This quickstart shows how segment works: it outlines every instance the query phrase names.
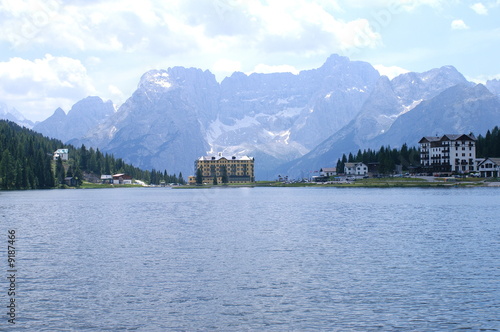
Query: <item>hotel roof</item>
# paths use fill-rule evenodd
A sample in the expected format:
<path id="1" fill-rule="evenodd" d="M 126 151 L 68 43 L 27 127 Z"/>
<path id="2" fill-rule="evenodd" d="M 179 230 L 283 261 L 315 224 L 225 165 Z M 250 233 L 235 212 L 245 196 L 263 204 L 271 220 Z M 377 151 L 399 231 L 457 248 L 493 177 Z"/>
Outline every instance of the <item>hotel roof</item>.
<path id="1" fill-rule="evenodd" d="M 223 159 L 230 160 L 234 160 L 247 161 L 254 160 L 254 158 L 246 156 L 236 157 L 237 156 L 232 156 L 230 157 L 218 155 L 219 156 L 204 156 L 199 158 L 198 160 L 201 161 L 219 160 Z"/>

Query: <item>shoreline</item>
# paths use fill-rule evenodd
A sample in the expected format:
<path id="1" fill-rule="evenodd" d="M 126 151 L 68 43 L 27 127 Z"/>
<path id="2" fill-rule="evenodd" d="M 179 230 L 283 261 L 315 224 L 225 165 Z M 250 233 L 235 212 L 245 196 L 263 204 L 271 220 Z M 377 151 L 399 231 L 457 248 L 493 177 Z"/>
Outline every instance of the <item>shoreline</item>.
<path id="1" fill-rule="evenodd" d="M 376 179 L 361 179 L 349 181 L 323 183 L 305 182 L 287 183 L 271 181 L 259 181 L 254 183 L 221 185 L 182 185 L 159 187 L 161 186 L 151 186 L 134 184 L 132 185 L 117 185 L 85 184 L 79 187 L 72 187 L 36 189 L 11 189 L 14 190 L 55 190 L 59 189 L 63 190 L 72 189 L 105 189 L 128 188 L 158 188 L 181 189 L 214 189 L 237 188 L 252 188 L 256 187 L 269 188 L 480 188 L 478 187 L 500 188 L 500 181 L 493 181 L 493 179 L 476 179 L 448 182 L 443 179 L 437 178 L 433 179 L 413 178 L 380 178 Z M 9 189 L 0 189 L 0 192 L 5 191 L 12 191 Z"/>
<path id="2" fill-rule="evenodd" d="M 264 181 L 248 184 L 220 185 L 188 185 L 171 187 L 174 189 L 190 189 L 245 188 L 261 187 L 276 188 L 291 188 L 295 187 L 322 188 L 328 187 L 339 188 L 460 188 L 495 187 L 500 188 L 500 182 L 477 179 L 448 182 L 439 178 L 430 180 L 419 178 L 383 178 L 379 179 L 362 179 L 348 182 L 330 183 L 303 183 L 299 182 L 295 183 L 288 183 Z"/>

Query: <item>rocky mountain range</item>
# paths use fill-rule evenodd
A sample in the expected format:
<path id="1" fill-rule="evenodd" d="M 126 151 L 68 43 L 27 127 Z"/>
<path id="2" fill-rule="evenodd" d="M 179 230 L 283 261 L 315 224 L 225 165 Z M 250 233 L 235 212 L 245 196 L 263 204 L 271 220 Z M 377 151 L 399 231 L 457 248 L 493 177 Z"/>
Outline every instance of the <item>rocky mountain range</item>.
<path id="1" fill-rule="evenodd" d="M 479 135 L 500 122 L 499 81 L 488 81 L 487 87 L 469 82 L 454 67 L 446 66 L 421 73 L 407 73 L 392 79 L 382 76 L 368 63 L 333 55 L 319 68 L 298 73 L 248 74 L 237 72 L 218 83 L 212 73 L 194 68 L 173 67 L 166 70 L 151 70 L 143 75 L 134 94 L 115 112 L 110 102 L 103 102 L 99 97 L 90 97 L 78 102 L 66 116 L 62 110 L 57 110 L 51 117 L 35 126 L 35 130 L 77 145 L 97 147 L 139 167 L 192 174 L 194 160 L 203 155 L 221 152 L 227 155 L 249 155 L 256 158 L 256 179 L 273 179 L 278 173 L 295 177 L 321 167 L 332 167 L 343 153 L 355 152 L 359 149 L 376 148 L 382 145 L 400 146 L 404 143 L 415 146 L 419 137 L 439 133 L 473 132 Z"/>
<path id="2" fill-rule="evenodd" d="M 103 121 L 109 116 L 113 114 L 115 110 L 111 101 L 105 102 L 100 97 L 87 97 L 75 104 L 67 114 L 60 108 L 56 109 L 53 115 L 41 122 L 36 123 L 32 129 L 47 136 L 56 138 L 65 142 L 75 138 L 83 137 L 88 131 Z"/>
<path id="3" fill-rule="evenodd" d="M 34 124 L 33 122 L 27 119 L 18 111 L 14 108 L 11 108 L 3 102 L 0 102 L 0 119 L 7 120 L 14 122 L 29 129 L 33 128 Z"/>

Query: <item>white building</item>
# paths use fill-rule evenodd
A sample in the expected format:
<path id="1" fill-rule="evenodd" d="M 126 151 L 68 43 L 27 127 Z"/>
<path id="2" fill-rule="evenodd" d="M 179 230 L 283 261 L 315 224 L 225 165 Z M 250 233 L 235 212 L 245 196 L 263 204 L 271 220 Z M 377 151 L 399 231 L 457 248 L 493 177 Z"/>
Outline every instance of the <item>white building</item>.
<path id="1" fill-rule="evenodd" d="M 368 171 L 368 166 L 361 162 L 356 162 L 354 163 L 345 163 L 344 168 L 344 173 L 347 175 L 367 175 Z"/>
<path id="2" fill-rule="evenodd" d="M 424 137 L 419 141 L 420 147 L 420 156 L 421 166 L 424 172 L 451 173 L 467 173 L 476 171 L 476 139 L 473 134 L 463 135 L 444 135 L 440 137 L 430 136 Z"/>
<path id="3" fill-rule="evenodd" d="M 53 154 L 53 160 L 58 160 L 56 159 L 61 158 L 61 160 L 66 161 L 69 159 L 69 150 L 67 149 L 57 149 Z"/>
<path id="4" fill-rule="evenodd" d="M 101 175 L 101 183 L 104 184 L 113 184 L 113 176 L 111 175 Z"/>
<path id="5" fill-rule="evenodd" d="M 480 172 L 480 176 L 483 177 L 498 177 L 500 173 L 500 158 L 488 158 L 484 159 L 480 159 L 478 165 L 478 171 Z"/>
<path id="6" fill-rule="evenodd" d="M 320 171 L 320 176 L 324 176 L 328 177 L 337 175 L 337 172 L 335 167 L 331 167 L 333 168 L 321 168 Z"/>

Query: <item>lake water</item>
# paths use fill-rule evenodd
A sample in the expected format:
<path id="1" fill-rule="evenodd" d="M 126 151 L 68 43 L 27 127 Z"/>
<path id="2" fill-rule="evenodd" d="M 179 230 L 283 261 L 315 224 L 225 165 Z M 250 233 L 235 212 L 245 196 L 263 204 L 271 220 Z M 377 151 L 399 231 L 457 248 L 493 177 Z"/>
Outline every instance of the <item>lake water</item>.
<path id="1" fill-rule="evenodd" d="M 7 274 L 7 231 L 14 228 L 17 236 L 16 325 L 8 324 L 6 314 L 1 315 L 0 328 L 35 331 L 201 331 L 211 330 L 224 331 L 397 331 L 500 330 L 500 188 L 409 189 L 307 188 L 229 188 L 190 190 L 161 188 L 139 189 L 61 190 L 0 192 L 0 230 L 2 275 Z M 2 277 L 0 296 L 1 312 L 7 313 L 9 281 Z"/>

